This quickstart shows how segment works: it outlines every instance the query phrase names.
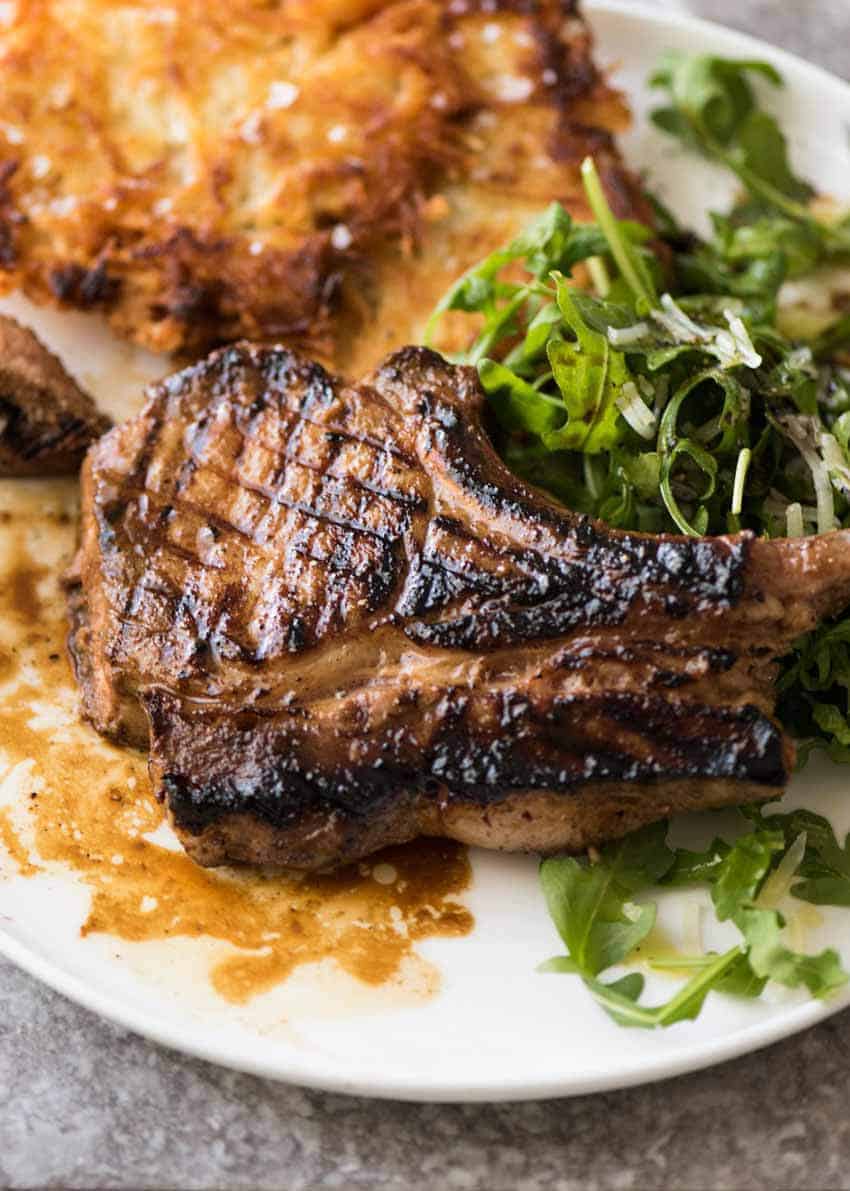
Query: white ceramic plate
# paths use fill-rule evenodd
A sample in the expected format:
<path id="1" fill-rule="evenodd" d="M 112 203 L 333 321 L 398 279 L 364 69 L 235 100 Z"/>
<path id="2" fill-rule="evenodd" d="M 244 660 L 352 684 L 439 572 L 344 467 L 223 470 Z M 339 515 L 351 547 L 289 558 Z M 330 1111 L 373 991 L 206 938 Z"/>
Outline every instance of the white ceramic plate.
<path id="1" fill-rule="evenodd" d="M 614 1027 L 572 978 L 536 974 L 536 964 L 560 949 L 540 897 L 533 859 L 475 854 L 474 881 L 465 899 L 477 922 L 469 938 L 426 940 L 416 950 L 441 974 L 440 992 L 429 997 L 373 991 L 324 967 L 302 968 L 289 983 L 238 1008 L 218 998 L 210 988 L 202 942 L 127 943 L 102 934 L 79 935 L 91 893 L 59 864 L 35 877 L 17 878 L 9 865 L 0 884 L 0 951 L 31 973 L 81 1004 L 161 1043 L 227 1065 L 279 1079 L 352 1093 L 419 1100 L 502 1100 L 576 1094 L 631 1085 L 695 1069 L 753 1050 L 820 1020 L 847 1002 L 812 1003 L 781 992 L 751 1005 L 712 995 L 699 1019 L 656 1034 Z M 592 7 L 600 60 L 611 65 L 635 108 L 635 126 L 623 143 L 630 161 L 647 169 L 650 183 L 685 217 L 728 198 L 726 179 L 677 152 L 648 124 L 645 76 L 663 50 L 672 47 L 773 60 L 788 84 L 769 99 L 790 135 L 795 162 L 825 190 L 850 198 L 850 158 L 846 132 L 850 119 L 850 88 L 811 66 L 740 35 L 694 20 L 606 4 Z M 0 304 L 33 324 L 107 404 L 125 412 L 141 384 L 162 369 L 162 362 L 114 343 L 89 319 L 39 311 L 14 298 Z M 796 782 L 787 799 L 827 814 L 841 832 L 850 828 L 849 773 L 824 763 Z M 845 913 L 827 911 L 819 928 L 807 930 L 808 946 L 838 946 L 850 964 L 850 921 Z M 673 937 L 692 928 L 696 893 L 663 897 L 661 919 Z M 15 781 L 0 781 L 0 806 L 17 797 Z M 648 993 L 670 990 L 661 977 L 654 977 Z M 698 834 L 708 826 L 693 822 L 685 830 Z"/>

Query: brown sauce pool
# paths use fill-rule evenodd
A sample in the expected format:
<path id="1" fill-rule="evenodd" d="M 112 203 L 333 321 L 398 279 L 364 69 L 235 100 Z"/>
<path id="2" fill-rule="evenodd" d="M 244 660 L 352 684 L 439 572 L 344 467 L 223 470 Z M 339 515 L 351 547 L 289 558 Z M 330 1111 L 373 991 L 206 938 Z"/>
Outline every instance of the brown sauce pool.
<path id="1" fill-rule="evenodd" d="M 59 867 L 76 875 L 93 895 L 81 934 L 105 933 L 133 943 L 182 937 L 215 939 L 232 945 L 233 951 L 212 965 L 209 977 L 215 990 L 228 1001 L 242 1004 L 286 979 L 298 966 L 331 959 L 349 975 L 373 987 L 395 980 L 420 941 L 430 936 L 461 936 L 471 932 L 473 917 L 457 898 L 470 884 L 471 870 L 465 848 L 447 841 L 425 840 L 387 850 L 361 864 L 327 875 L 298 875 L 198 867 L 166 838 L 148 838 L 163 825 L 163 810 L 151 794 L 145 756 L 107 744 L 78 719 L 76 689 L 65 651 L 67 624 L 59 578 L 74 543 L 73 485 L 63 482 L 0 482 L 0 791 L 0 846 L 17 874 L 28 876 Z"/>

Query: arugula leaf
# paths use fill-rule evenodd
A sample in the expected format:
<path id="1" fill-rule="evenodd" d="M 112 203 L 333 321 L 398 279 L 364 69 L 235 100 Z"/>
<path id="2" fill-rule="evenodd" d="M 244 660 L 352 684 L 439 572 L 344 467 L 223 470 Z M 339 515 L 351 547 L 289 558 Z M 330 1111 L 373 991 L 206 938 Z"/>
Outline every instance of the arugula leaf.
<path id="1" fill-rule="evenodd" d="M 758 106 L 751 79 L 758 76 L 776 87 L 782 86 L 782 77 L 769 63 L 751 60 L 728 60 L 709 55 L 691 55 L 671 51 L 651 78 L 650 85 L 667 92 L 670 104 L 651 113 L 656 126 L 681 140 L 686 147 L 722 164 L 734 172 L 743 183 L 752 201 L 750 213 L 779 212 L 807 228 L 820 248 L 819 256 L 850 253 L 850 225 L 845 221 L 834 223 L 817 221 L 806 205 L 814 193 L 809 183 L 795 174 L 790 164 L 786 140 L 774 117 Z"/>
<path id="2" fill-rule="evenodd" d="M 485 327 L 464 357 L 468 362 L 476 362 L 488 354 L 489 346 L 501 336 L 512 331 L 515 316 L 540 293 L 538 284 L 554 270 L 569 275 L 576 264 L 605 252 L 608 244 L 604 233 L 594 225 L 577 225 L 559 202 L 553 202 L 542 215 L 532 222 L 508 246 L 493 253 L 467 271 L 446 293 L 432 312 L 425 329 L 425 342 L 431 346 L 442 316 L 449 311 L 484 314 Z M 531 284 L 522 285 L 499 279 L 504 269 L 521 260 L 532 279 Z M 631 224 L 631 235 L 646 235 L 645 229 L 633 230 L 640 226 Z"/>
<path id="3" fill-rule="evenodd" d="M 708 500 L 715 491 L 718 472 L 718 465 L 714 456 L 692 437 L 679 435 L 677 422 L 681 407 L 686 398 L 704 383 L 714 379 L 714 370 L 707 370 L 689 378 L 680 386 L 664 411 L 659 427 L 660 491 L 671 518 L 681 532 L 694 536 L 707 532 L 708 512 L 704 504 L 698 507 L 693 522 L 688 520 L 681 508 L 673 487 L 673 478 L 676 465 L 687 459 L 705 478 L 705 486 L 700 495 L 702 501 Z"/>
<path id="4" fill-rule="evenodd" d="M 822 625 L 795 643 L 791 654 L 784 663 L 778 684 L 780 715 L 798 737 L 826 744 L 834 760 L 845 760 L 850 739 L 850 616 L 835 623 Z"/>
<path id="5" fill-rule="evenodd" d="M 486 358 L 479 363 L 478 374 L 483 388 L 490 398 L 492 406 L 502 424 L 509 429 L 522 429 L 543 437 L 550 433 L 563 422 L 565 408 L 563 402 L 537 389 L 506 366 L 496 361 Z"/>
<path id="6" fill-rule="evenodd" d="M 732 158 L 742 179 L 776 206 L 777 193 L 803 202 L 812 197 L 814 192 L 811 186 L 793 173 L 788 158 L 786 138 L 773 117 L 761 110 L 752 110 L 738 127 L 732 143 Z M 773 194 L 768 190 L 768 186 L 773 188 Z"/>
<path id="7" fill-rule="evenodd" d="M 722 921 L 732 918 L 737 922 L 736 914 L 742 906 L 754 900 L 777 855 L 785 849 L 785 838 L 782 831 L 760 828 L 749 834 L 740 837 L 730 849 L 714 873 L 711 894 L 718 920 Z"/>
<path id="8" fill-rule="evenodd" d="M 503 361 L 504 365 L 524 378 L 535 380 L 539 386 L 539 370 L 546 359 L 546 349 L 549 339 L 554 335 L 559 334 L 561 315 L 555 300 L 544 303 L 538 311 L 530 320 L 524 336 L 520 342 L 508 352 Z M 479 362 L 479 373 L 482 366 Z"/>
<path id="9" fill-rule="evenodd" d="M 719 160 L 735 171 L 753 195 L 790 214 L 808 219 L 808 214 L 800 204 L 812 196 L 812 188 L 793 173 L 788 159 L 786 141 L 774 118 L 759 109 L 750 80 L 752 76 L 762 77 L 775 87 L 783 86 L 781 76 L 769 63 L 752 60 L 729 60 L 709 55 L 688 55 L 678 52 L 670 52 L 650 80 L 650 85 L 668 92 L 671 106 L 652 112 L 652 119 L 661 129 L 678 137 L 690 148 L 711 159 Z"/>
<path id="10" fill-rule="evenodd" d="M 576 288 L 570 288 L 569 295 L 572 308 L 576 311 L 587 327 L 600 334 L 606 336 L 611 328 L 620 329 L 632 327 L 635 322 L 635 313 L 632 307 L 607 300 L 603 300 Z"/>
<path id="11" fill-rule="evenodd" d="M 673 862 L 673 854 L 666 844 L 666 824 L 655 824 L 604 848 L 596 864 L 570 857 L 562 857 L 544 860 L 540 868 L 540 879 L 551 917 L 567 948 L 576 971 L 592 976 L 622 961 L 650 931 L 655 921 L 655 906 L 637 905 L 632 900 L 633 894 L 653 885 Z"/>
<path id="12" fill-rule="evenodd" d="M 524 259 L 528 270 L 537 280 L 542 280 L 555 270 L 569 274 L 576 264 L 606 251 L 606 240 L 600 229 L 592 225 L 577 225 L 560 203 L 553 201 L 542 216 L 532 223 L 513 241 L 508 250 L 512 259 Z"/>
<path id="13" fill-rule="evenodd" d="M 674 862 L 662 879 L 662 884 L 678 886 L 709 883 L 714 880 L 730 851 L 730 845 L 720 838 L 715 838 L 706 850 L 699 852 L 677 848 Z"/>
<path id="14" fill-rule="evenodd" d="M 797 953 L 785 946 L 780 937 L 784 921 L 779 911 L 758 904 L 758 895 L 775 859 L 786 850 L 791 827 L 787 832 L 771 818 L 762 819 L 754 831 L 739 838 L 734 844 L 717 871 L 711 891 L 718 920 L 731 919 L 741 932 L 747 947 L 747 958 L 755 978 L 773 980 L 790 987 L 805 985 L 814 996 L 823 997 L 841 987 L 848 980 L 836 951 L 828 949 L 816 956 Z"/>
<path id="15" fill-rule="evenodd" d="M 747 808 L 745 812 L 753 821 L 766 826 L 773 831 L 782 831 L 787 847 L 801 835 L 805 836 L 806 846 L 798 872 L 800 880 L 791 887 L 792 896 L 814 904 L 843 906 L 850 906 L 850 833 L 841 847 L 829 822 L 823 817 L 805 809 L 796 810 L 788 814 L 765 814 L 761 808 Z"/>
<path id="16" fill-rule="evenodd" d="M 691 139 L 692 148 L 702 150 L 705 136 L 709 134 L 721 144 L 731 143 L 742 122 L 756 109 L 755 99 L 747 74 L 760 75 L 777 87 L 782 85 L 781 77 L 772 65 L 762 61 L 748 60 L 729 60 L 707 55 L 688 55 L 678 51 L 669 51 L 663 56 L 658 68 L 650 78 L 650 86 L 667 90 L 673 103 L 671 110 L 657 113 L 654 118 L 659 125 L 675 124 L 681 128 L 680 136 Z"/>
<path id="17" fill-rule="evenodd" d="M 819 235 L 808 223 L 800 223 L 778 214 L 761 214 L 751 221 L 742 223 L 733 213 L 733 217 L 712 216 L 715 249 L 731 264 L 745 263 L 751 268 L 767 266 L 769 270 L 775 269 L 777 260 L 782 262 L 781 274 L 777 268 L 774 280 L 781 282 L 786 276 L 795 277 L 802 276 L 816 267 L 822 255 L 822 248 Z"/>
<path id="18" fill-rule="evenodd" d="M 676 259 L 675 265 L 678 284 L 684 293 L 732 295 L 747 299 L 759 298 L 774 304 L 780 288 L 790 271 L 786 256 L 780 251 L 774 251 L 767 255 L 750 259 L 743 257 L 730 257 L 710 244 L 703 244 L 691 253 L 684 253 Z"/>
<path id="19" fill-rule="evenodd" d="M 597 979 L 600 972 L 623 961 L 648 934 L 655 922 L 656 908 L 651 904 L 636 905 L 630 897 L 660 881 L 674 864 L 674 854 L 666 842 L 667 824 L 654 824 L 603 848 L 597 863 L 566 856 L 542 861 L 539 876 L 549 912 L 570 954 L 545 960 L 538 971 L 580 975 L 597 1002 L 621 1025 L 655 1029 L 697 1016 L 708 992 L 725 978 L 729 986 L 753 989 L 753 977 L 741 978 L 740 967 L 741 949 L 737 946 L 721 956 L 707 958 L 688 982 L 663 1004 L 652 1008 L 636 1004 L 645 983 L 640 973 L 631 973 L 609 984 Z"/>
<path id="20" fill-rule="evenodd" d="M 564 324 L 575 336 L 574 340 L 551 339 L 547 348 L 548 360 L 567 412 L 567 420 L 557 429 L 544 431 L 541 436 L 546 447 L 551 450 L 571 449 L 591 453 L 612 448 L 620 439 L 618 398 L 631 378 L 624 355 L 610 346 L 607 336 L 591 329 L 584 320 L 563 277 L 556 275 L 558 305 Z"/>
<path id="21" fill-rule="evenodd" d="M 622 961 L 649 932 L 655 920 L 654 906 L 639 907 L 628 900 L 616 882 L 616 875 L 605 866 L 585 866 L 571 858 L 543 861 L 540 876 L 549 911 L 578 971 L 594 975 L 606 968 Z"/>
<path id="22" fill-rule="evenodd" d="M 697 1016 L 711 988 L 748 996 L 758 995 L 765 981 L 750 969 L 739 945 L 719 956 L 700 957 L 693 963 L 694 975 L 667 1001 L 653 1008 L 637 1004 L 644 987 L 643 976 L 635 972 L 609 983 L 597 978 L 605 969 L 622 962 L 648 934 L 654 924 L 656 910 L 653 904 L 636 905 L 630 898 L 666 878 L 678 867 L 680 877 L 696 854 L 676 855 L 666 843 L 667 824 L 654 824 L 603 848 L 596 863 L 569 857 L 543 860 L 540 870 L 541 883 L 550 913 L 570 955 L 553 957 L 540 966 L 539 971 L 579 975 L 598 1003 L 620 1025 L 643 1028 L 659 1028 Z M 729 847 L 713 847 L 710 867 L 701 870 L 712 872 L 729 857 Z M 781 832 L 771 833 L 781 839 Z"/>
<path id="23" fill-rule="evenodd" d="M 798 954 L 785 944 L 782 934 L 784 918 L 766 899 L 769 875 L 777 869 L 780 888 L 786 889 L 783 865 L 789 877 L 801 856 L 800 872 L 817 873 L 824 892 L 837 890 L 839 900 L 850 894 L 850 837 L 841 850 L 827 822 L 806 811 L 784 816 L 765 816 L 761 810 L 746 810 L 755 827 L 731 844 L 716 839 L 705 852 L 672 851 L 666 843 L 666 824 L 656 824 L 603 849 L 596 864 L 570 857 L 543 861 L 540 873 L 548 908 L 570 955 L 548 959 L 539 971 L 578 975 L 603 1009 L 620 1025 L 643 1028 L 662 1027 L 697 1016 L 710 990 L 751 998 L 760 996 L 769 979 L 790 987 L 805 986 L 814 997 L 826 997 L 845 985 L 848 978 L 835 951 L 829 948 L 817 955 Z M 639 1004 L 645 981 L 636 972 L 609 983 L 599 978 L 606 969 L 623 962 L 648 935 L 656 917 L 653 903 L 636 904 L 629 899 L 654 884 L 708 884 L 718 921 L 731 920 L 743 936 L 740 944 L 723 953 L 648 961 L 656 969 L 690 970 L 693 974 L 670 999 L 655 1007 Z M 808 894 L 810 882 L 801 882 Z"/>
<path id="24" fill-rule="evenodd" d="M 648 1007 L 637 1004 L 637 999 L 643 991 L 644 981 L 640 973 L 631 973 L 609 984 L 585 976 L 584 983 L 596 1000 L 617 1023 L 623 1026 L 652 1029 L 666 1027 L 680 1021 L 696 1019 L 702 1008 L 707 994 L 733 972 L 741 959 L 740 947 L 736 947 L 711 959 L 670 999 L 658 1006 Z"/>
<path id="25" fill-rule="evenodd" d="M 781 930 L 784 922 L 778 911 L 749 906 L 738 909 L 734 920 L 747 943 L 749 963 L 756 976 L 770 979 L 789 987 L 805 986 L 813 996 L 822 998 L 836 991 L 847 983 L 848 977 L 836 952 L 830 948 L 817 955 L 806 955 L 791 951 L 781 941 Z"/>
<path id="26" fill-rule="evenodd" d="M 714 990 L 729 995 L 742 998 L 755 999 L 761 996 L 768 982 L 768 977 L 764 975 L 758 975 L 754 972 L 747 953 L 741 953 L 735 963 L 726 970 L 715 983 Z"/>
<path id="27" fill-rule="evenodd" d="M 607 246 L 618 266 L 621 274 L 637 299 L 641 300 L 647 308 L 657 305 L 657 294 L 652 276 L 645 260 L 636 249 L 628 236 L 623 234 L 623 224 L 616 219 L 606 197 L 593 159 L 589 157 L 582 162 L 581 172 L 587 198 L 607 242 Z"/>

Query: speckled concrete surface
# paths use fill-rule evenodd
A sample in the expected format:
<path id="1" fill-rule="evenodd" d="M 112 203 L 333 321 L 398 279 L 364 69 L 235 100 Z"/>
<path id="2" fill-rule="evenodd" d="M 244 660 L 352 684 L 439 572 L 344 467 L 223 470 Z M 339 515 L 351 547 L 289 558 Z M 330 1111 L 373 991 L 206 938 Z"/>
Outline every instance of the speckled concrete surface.
<path id="1" fill-rule="evenodd" d="M 417 1106 L 339 1097 L 272 1084 L 174 1055 L 103 1023 L 10 968 L 0 967 L 0 1184 L 6 1187 L 240 1189 L 365 1189 L 379 1191 L 624 1191 L 636 1190 L 850 1188 L 850 1119 L 847 1112 L 847 1074 L 850 1063 L 850 1019 L 846 1014 L 768 1051 L 708 1072 L 641 1089 L 583 1099 L 516 1105 L 474 1106 Z"/>
<path id="2" fill-rule="evenodd" d="M 723 1067 L 664 1084 L 591 1098 L 522 1105 L 418 1106 L 373 1102 L 299 1090 L 228 1072 L 157 1048 L 99 1020 L 0 961 L 0 1184 L 3 1188 L 259 1189 L 365 1188 L 406 1191 L 628 1191 L 633 1188 L 675 1191 L 850 1188 L 850 1114 L 846 1111 L 850 1055 L 850 1014 L 846 1013 L 803 1035 Z M 850 75 L 850 0 L 706 0 L 665 5 L 694 11 L 781 44 L 839 73 Z"/>

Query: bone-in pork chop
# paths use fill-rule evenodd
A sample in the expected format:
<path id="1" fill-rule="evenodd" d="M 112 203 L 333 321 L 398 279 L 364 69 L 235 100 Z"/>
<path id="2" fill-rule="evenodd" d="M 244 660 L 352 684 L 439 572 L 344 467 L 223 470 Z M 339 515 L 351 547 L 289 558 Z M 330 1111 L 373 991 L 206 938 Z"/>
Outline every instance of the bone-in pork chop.
<path id="1" fill-rule="evenodd" d="M 103 437 L 87 458 L 83 478 L 83 536 L 72 600 L 76 624 L 73 646 L 87 715 L 103 733 L 150 747 L 155 784 L 189 853 L 204 865 L 233 860 L 316 868 L 360 857 L 383 845 L 430 833 L 504 849 L 579 849 L 678 810 L 769 798 L 783 790 L 793 762 L 793 748 L 772 715 L 774 662 L 796 636 L 850 600 L 850 533 L 791 540 L 759 540 L 749 534 L 703 539 L 621 533 L 573 514 L 513 477 L 498 459 L 482 426 L 483 395 L 474 370 L 452 366 L 424 348 L 404 348 L 361 383 L 346 384 L 286 349 L 236 345 L 154 387 L 142 414 Z"/>

